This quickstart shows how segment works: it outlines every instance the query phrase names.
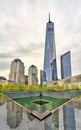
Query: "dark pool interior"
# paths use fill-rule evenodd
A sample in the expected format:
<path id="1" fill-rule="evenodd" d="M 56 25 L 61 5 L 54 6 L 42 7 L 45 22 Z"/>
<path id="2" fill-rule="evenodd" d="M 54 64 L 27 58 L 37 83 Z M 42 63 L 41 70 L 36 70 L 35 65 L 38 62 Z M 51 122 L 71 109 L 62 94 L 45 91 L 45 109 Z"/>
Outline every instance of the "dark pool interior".
<path id="1" fill-rule="evenodd" d="M 43 105 L 49 103 L 50 103 L 50 102 L 42 100 L 39 100 L 37 101 L 32 102 L 40 105 Z"/>

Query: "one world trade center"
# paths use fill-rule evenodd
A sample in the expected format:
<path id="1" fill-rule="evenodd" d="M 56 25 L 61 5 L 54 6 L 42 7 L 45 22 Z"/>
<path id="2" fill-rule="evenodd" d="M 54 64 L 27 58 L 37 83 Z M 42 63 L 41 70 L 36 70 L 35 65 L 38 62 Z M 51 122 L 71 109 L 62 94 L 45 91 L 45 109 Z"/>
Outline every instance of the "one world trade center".
<path id="1" fill-rule="evenodd" d="M 43 69 L 45 74 L 45 78 L 43 78 L 47 81 L 57 80 L 57 69 L 56 58 L 56 54 L 55 41 L 54 28 L 54 24 L 50 19 L 50 13 L 49 15 L 49 21 L 47 23 L 46 28 L 46 32 L 45 45 L 44 60 L 44 69 Z"/>

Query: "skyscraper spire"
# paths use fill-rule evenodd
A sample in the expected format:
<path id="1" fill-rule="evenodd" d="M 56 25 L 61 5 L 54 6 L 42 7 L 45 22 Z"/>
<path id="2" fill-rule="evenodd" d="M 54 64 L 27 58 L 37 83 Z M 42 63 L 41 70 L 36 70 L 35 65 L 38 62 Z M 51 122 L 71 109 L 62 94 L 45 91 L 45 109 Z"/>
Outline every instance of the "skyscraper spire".
<path id="1" fill-rule="evenodd" d="M 49 13 L 49 23 L 50 21 L 50 11 Z"/>

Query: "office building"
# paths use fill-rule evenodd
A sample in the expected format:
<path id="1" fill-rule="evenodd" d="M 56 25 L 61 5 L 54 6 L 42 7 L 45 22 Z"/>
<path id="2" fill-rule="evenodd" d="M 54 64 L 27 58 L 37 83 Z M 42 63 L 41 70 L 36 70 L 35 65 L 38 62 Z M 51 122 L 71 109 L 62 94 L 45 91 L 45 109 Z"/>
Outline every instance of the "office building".
<path id="1" fill-rule="evenodd" d="M 56 52 L 55 41 L 54 28 L 54 24 L 50 19 L 50 13 L 49 16 L 49 20 L 46 26 L 46 33 L 45 44 L 44 59 L 44 71 L 46 75 L 46 81 L 58 80 L 57 79 L 57 69 L 56 65 L 57 67 L 56 62 Z"/>
<path id="2" fill-rule="evenodd" d="M 43 86 L 43 82 L 46 81 L 46 75 L 44 71 L 42 70 L 40 70 L 40 86 Z"/>
<path id="3" fill-rule="evenodd" d="M 31 65 L 28 70 L 28 86 L 38 86 L 38 71 L 36 66 L 35 65 Z"/>
<path id="4" fill-rule="evenodd" d="M 29 76 L 25 75 L 25 85 L 28 86 L 28 77 Z"/>
<path id="5" fill-rule="evenodd" d="M 11 68 L 9 76 L 9 80 L 12 81 L 13 81 L 18 84 L 25 84 L 25 80 L 24 71 L 25 66 L 24 68 L 24 64 L 20 59 L 17 59 L 13 60 L 11 64 Z"/>
<path id="6" fill-rule="evenodd" d="M 61 56 L 61 77 L 62 79 L 66 78 L 71 77 L 71 55 L 69 50 L 68 52 L 62 55 Z"/>

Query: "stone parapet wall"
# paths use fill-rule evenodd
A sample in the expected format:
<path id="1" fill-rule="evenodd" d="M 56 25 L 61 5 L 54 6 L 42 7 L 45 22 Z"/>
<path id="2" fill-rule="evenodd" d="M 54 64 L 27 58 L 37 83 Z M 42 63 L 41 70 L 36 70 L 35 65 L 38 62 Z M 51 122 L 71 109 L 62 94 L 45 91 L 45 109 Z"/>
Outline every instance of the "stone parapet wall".
<path id="1" fill-rule="evenodd" d="M 8 85 L 13 86 L 13 85 L 17 86 L 18 85 L 22 85 L 26 86 L 26 84 L 22 83 L 24 84 L 18 84 L 14 82 L 16 81 L 6 80 L 0 79 L 0 84 L 4 85 Z"/>
<path id="2" fill-rule="evenodd" d="M 47 87 L 50 86 L 62 85 L 66 85 L 70 86 L 75 85 L 81 85 L 81 75 L 75 75 L 77 76 L 68 77 L 70 78 L 62 79 L 60 81 L 60 79 L 56 81 L 51 81 L 47 82 Z"/>
<path id="3" fill-rule="evenodd" d="M 0 79 L 0 84 L 7 85 L 8 85 L 8 80 L 6 80 Z"/>

